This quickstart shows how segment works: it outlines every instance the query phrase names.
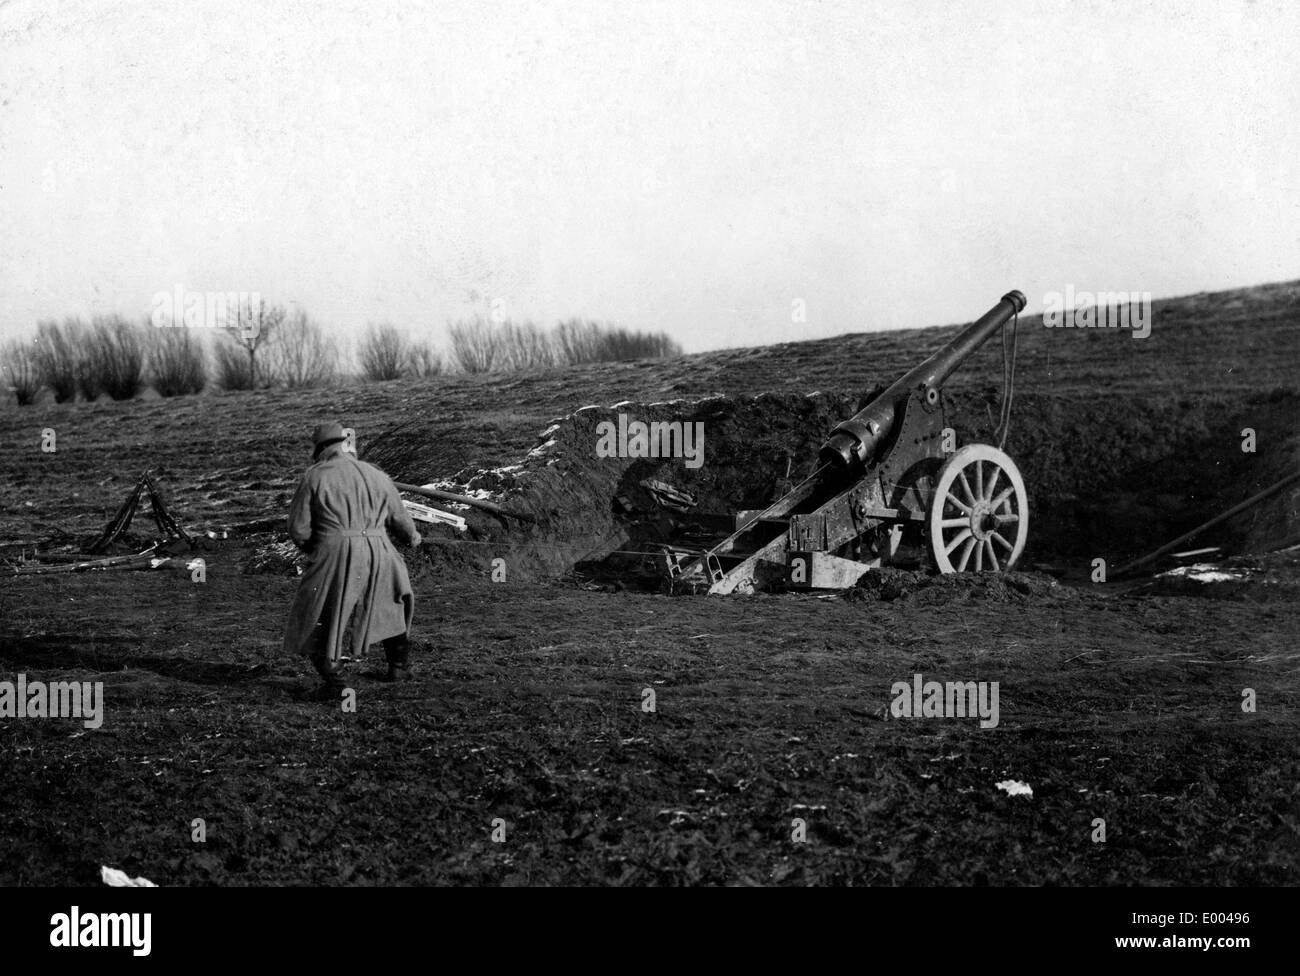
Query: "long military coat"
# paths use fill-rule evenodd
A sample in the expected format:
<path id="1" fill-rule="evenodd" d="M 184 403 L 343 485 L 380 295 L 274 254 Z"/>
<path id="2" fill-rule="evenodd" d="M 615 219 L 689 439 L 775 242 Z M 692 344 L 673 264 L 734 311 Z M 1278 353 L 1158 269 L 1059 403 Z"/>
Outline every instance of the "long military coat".
<path id="1" fill-rule="evenodd" d="M 283 643 L 287 652 L 310 656 L 319 649 L 334 663 L 342 656 L 345 635 L 351 634 L 353 655 L 364 654 L 367 645 L 408 632 L 413 614 L 413 596 L 405 563 L 387 536 L 390 529 L 403 543 L 416 544 L 420 537 L 391 480 L 382 471 L 333 446 L 306 473 L 291 504 L 289 535 L 310 556 L 291 609 Z"/>

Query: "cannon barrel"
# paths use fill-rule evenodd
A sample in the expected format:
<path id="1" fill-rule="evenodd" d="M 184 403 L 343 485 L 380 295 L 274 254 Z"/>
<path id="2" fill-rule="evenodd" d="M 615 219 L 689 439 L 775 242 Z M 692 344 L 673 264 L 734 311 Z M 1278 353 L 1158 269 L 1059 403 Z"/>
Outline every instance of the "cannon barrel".
<path id="1" fill-rule="evenodd" d="M 840 469 L 852 470 L 867 465 L 891 432 L 898 410 L 913 391 L 918 391 L 930 407 L 938 405 L 940 388 L 949 375 L 1011 318 L 1026 307 L 1026 298 L 1021 292 L 1014 290 L 1009 292 L 991 309 L 956 335 L 950 342 L 903 376 L 856 414 L 835 428 L 820 452 L 820 463 Z"/>

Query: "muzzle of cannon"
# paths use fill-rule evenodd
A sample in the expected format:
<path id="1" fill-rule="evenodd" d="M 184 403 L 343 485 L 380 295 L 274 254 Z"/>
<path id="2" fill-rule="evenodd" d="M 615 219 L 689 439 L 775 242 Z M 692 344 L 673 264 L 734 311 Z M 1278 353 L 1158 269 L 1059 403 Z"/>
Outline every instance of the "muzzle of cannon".
<path id="1" fill-rule="evenodd" d="M 1012 317 L 1024 309 L 1027 301 L 1021 292 L 1014 290 L 1003 296 L 1000 302 L 924 362 L 907 373 L 853 417 L 837 426 L 819 454 L 823 462 L 850 470 L 860 470 L 874 455 L 880 444 L 888 439 L 899 410 L 914 394 L 930 409 L 938 405 L 942 386 L 951 373 Z"/>
<path id="2" fill-rule="evenodd" d="M 930 563 L 941 572 L 1010 570 L 1018 561 L 1027 539 L 1028 509 L 1025 485 L 1013 461 L 998 447 L 982 444 L 956 445 L 955 434 L 945 421 L 942 387 L 951 374 L 1027 305 L 1022 292 L 1010 291 L 1000 302 L 832 431 L 820 452 L 815 472 L 763 511 L 739 513 L 734 533 L 704 552 L 671 551 L 665 556 L 667 585 L 674 592 L 732 593 L 783 587 L 795 589 L 836 589 L 851 586 L 868 568 L 901 561 L 905 552 L 926 552 Z"/>

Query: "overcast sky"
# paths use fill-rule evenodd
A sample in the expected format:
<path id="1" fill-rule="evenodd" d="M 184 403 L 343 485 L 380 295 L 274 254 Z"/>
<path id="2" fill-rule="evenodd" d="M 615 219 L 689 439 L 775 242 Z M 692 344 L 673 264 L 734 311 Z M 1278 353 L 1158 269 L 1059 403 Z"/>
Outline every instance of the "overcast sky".
<path id="1" fill-rule="evenodd" d="M 507 316 L 546 323 L 576 315 L 669 332 L 690 351 L 974 319 L 1013 286 L 1026 291 L 1034 311 L 1051 289 L 1134 290 L 1170 295 L 1300 277 L 1300 5 L 1292 3 L 807 3 L 799 2 L 473 3 L 13 0 L 0 8 L 0 333 L 28 332 L 38 318 L 114 311 L 145 316 L 157 291 L 245 291 L 303 307 L 326 324 L 350 328 L 381 319 L 433 332 L 496 301 Z"/>

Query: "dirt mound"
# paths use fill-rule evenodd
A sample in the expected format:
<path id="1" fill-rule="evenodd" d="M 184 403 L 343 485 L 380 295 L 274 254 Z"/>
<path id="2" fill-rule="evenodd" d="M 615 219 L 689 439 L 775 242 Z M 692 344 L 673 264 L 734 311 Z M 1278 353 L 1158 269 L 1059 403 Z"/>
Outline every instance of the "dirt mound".
<path id="1" fill-rule="evenodd" d="M 1063 586 L 1052 577 L 1041 573 L 964 574 L 942 575 L 885 567 L 869 570 L 845 596 L 850 602 L 901 601 L 927 606 L 980 602 L 993 603 L 1023 603 L 1047 598 L 1076 599 L 1076 591 Z"/>
<path id="2" fill-rule="evenodd" d="M 808 473 L 827 431 L 867 400 L 839 394 L 815 393 L 586 407 L 552 423 L 540 436 L 538 445 L 517 464 L 490 470 L 463 470 L 440 485 L 489 498 L 536 519 L 530 526 L 461 508 L 471 527 L 464 535 L 449 529 L 429 533 L 430 569 L 451 572 L 490 572 L 494 559 L 502 559 L 509 579 L 532 579 L 559 574 L 581 565 L 597 575 L 653 574 L 654 553 L 669 540 L 707 540 L 725 535 L 739 510 L 763 508 Z M 1029 559 L 1069 561 L 1101 555 L 1112 561 L 1139 553 L 1185 531 L 1274 479 L 1294 461 L 1297 440 L 1290 426 L 1300 404 L 1293 394 L 1272 394 L 1237 403 L 1226 400 L 1080 400 L 1048 396 L 1021 396 L 1007 449 L 1026 477 L 1032 516 Z M 702 436 L 700 458 L 599 456 L 601 437 L 635 423 L 696 425 Z M 1234 549 L 1262 548 L 1300 529 L 1299 491 L 1291 491 L 1240 517 L 1216 533 L 1217 540 Z M 997 390 L 949 398 L 949 420 L 962 442 L 987 439 L 997 401 Z M 418 449 L 402 453 L 400 440 L 379 461 L 399 479 L 424 481 Z M 1241 452 L 1241 429 L 1256 430 L 1257 453 Z"/>
<path id="3" fill-rule="evenodd" d="M 827 432 L 871 398 L 821 392 L 585 407 L 551 423 L 520 462 L 495 469 L 464 469 L 438 485 L 493 500 L 536 520 L 531 525 L 458 507 L 470 524 L 466 534 L 443 528 L 426 533 L 429 572 L 486 573 L 501 565 L 510 579 L 540 579 L 578 569 L 591 576 L 652 581 L 658 572 L 657 555 L 667 543 L 703 548 L 730 532 L 737 512 L 764 508 L 810 472 Z M 1155 397 L 1137 399 L 1020 394 L 1006 450 L 1021 469 L 1030 495 L 1030 542 L 1021 566 L 1038 562 L 1083 568 L 1100 555 L 1113 566 L 1177 536 L 1281 477 L 1300 458 L 1300 436 L 1294 431 L 1300 396 L 1281 391 L 1242 399 Z M 1261 551 L 1300 531 L 1300 484 L 1202 537 L 1230 552 Z M 698 457 L 603 456 L 602 437 L 631 446 L 637 423 L 699 431 Z M 990 441 L 1000 393 L 992 387 L 946 398 L 946 417 L 961 442 Z M 379 450 L 377 461 L 400 480 L 427 482 L 420 428 L 412 427 Z M 1244 429 L 1255 430 L 1255 452 L 1242 452 Z"/>
<path id="4" fill-rule="evenodd" d="M 508 579 L 533 579 L 561 575 L 576 566 L 613 559 L 619 571 L 643 569 L 658 545 L 676 533 L 713 532 L 739 508 L 765 506 L 788 479 L 805 476 L 826 431 L 860 407 L 860 398 L 826 394 L 770 394 L 750 397 L 584 407 L 566 417 L 556 419 L 539 435 L 537 445 L 516 464 L 486 470 L 466 469 L 437 484 L 450 490 L 485 497 L 536 520 L 527 524 L 448 505 L 471 522 L 468 533 L 429 540 L 430 567 L 439 572 L 452 568 L 490 573 L 493 559 L 504 559 Z M 617 430 L 621 417 L 628 423 L 689 425 L 703 432 L 702 463 L 694 467 L 687 457 L 602 457 L 597 447 L 610 428 Z M 384 443 L 372 459 L 397 479 L 426 481 L 418 429 Z M 646 482 L 668 484 L 693 500 L 685 513 L 664 508 Z"/>

